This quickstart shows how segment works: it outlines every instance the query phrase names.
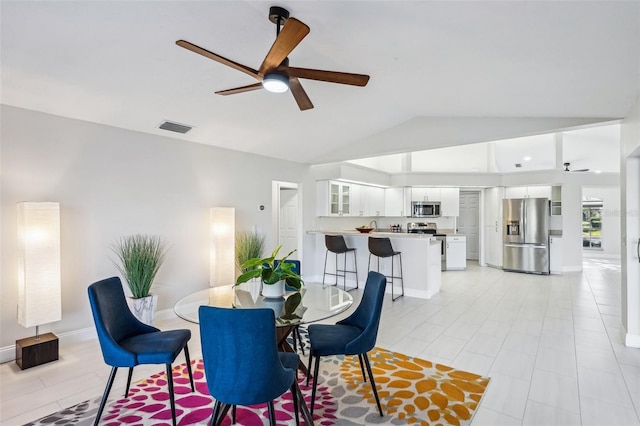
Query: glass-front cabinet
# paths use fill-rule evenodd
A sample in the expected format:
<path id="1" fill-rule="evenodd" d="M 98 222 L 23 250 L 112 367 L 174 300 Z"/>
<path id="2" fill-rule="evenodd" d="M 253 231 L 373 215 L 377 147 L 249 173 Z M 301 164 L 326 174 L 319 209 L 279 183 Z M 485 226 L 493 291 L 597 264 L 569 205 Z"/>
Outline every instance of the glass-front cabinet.
<path id="1" fill-rule="evenodd" d="M 351 201 L 352 189 L 352 184 L 342 182 L 341 181 L 316 181 L 317 193 L 317 201 L 316 205 L 317 211 L 317 216 L 348 216 L 352 215 Z"/>
<path id="2" fill-rule="evenodd" d="M 329 182 L 330 204 L 330 208 L 329 215 L 350 215 L 350 198 L 351 188 L 349 184 L 338 182 Z"/>

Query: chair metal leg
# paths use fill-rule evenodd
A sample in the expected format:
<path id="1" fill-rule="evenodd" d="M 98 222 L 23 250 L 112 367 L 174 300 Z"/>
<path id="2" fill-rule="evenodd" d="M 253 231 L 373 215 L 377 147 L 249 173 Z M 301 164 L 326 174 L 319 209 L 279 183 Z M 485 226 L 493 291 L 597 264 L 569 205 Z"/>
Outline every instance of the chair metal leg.
<path id="1" fill-rule="evenodd" d="M 391 260 L 392 264 L 391 284 L 392 290 L 392 301 L 394 301 L 403 296 L 404 296 L 404 283 L 402 270 L 402 266 L 401 253 L 398 253 L 398 256 L 400 264 L 400 273 L 399 277 L 395 277 L 394 270 L 394 263 L 393 258 L 396 256 L 392 256 Z M 399 278 L 401 285 L 401 294 L 396 297 L 394 294 L 394 286 L 395 278 Z"/>
<path id="2" fill-rule="evenodd" d="M 357 268 L 357 260 L 356 251 L 355 248 L 352 252 L 354 256 L 354 267 L 356 278 L 356 285 L 355 289 L 358 289 L 359 287 L 359 282 Z M 345 256 L 346 258 L 346 253 Z"/>
<path id="3" fill-rule="evenodd" d="M 362 354 L 358 354 L 359 365 L 360 365 L 363 378 L 364 383 L 365 382 L 367 381 L 364 368 L 364 362 L 362 358 Z"/>
<path id="4" fill-rule="evenodd" d="M 192 392 L 195 392 L 195 390 L 193 378 L 191 365 L 189 353 L 188 348 L 189 347 L 185 344 L 184 350 L 187 368 L 189 376 Z"/>
<path id="5" fill-rule="evenodd" d="M 296 390 L 297 380 L 295 377 L 294 380 L 290 388 L 290 389 L 292 396 L 292 400 L 294 407 L 296 426 L 299 426 L 299 396 L 297 391 Z"/>
<path id="6" fill-rule="evenodd" d="M 125 392 L 124 397 L 127 399 L 130 388 L 131 378 L 132 380 L 133 367 L 130 367 L 128 373 L 128 378 Z"/>
<path id="7" fill-rule="evenodd" d="M 307 426 L 313 426 L 314 424 L 312 416 L 305 402 L 304 396 L 303 396 L 301 391 L 297 382 L 294 382 L 295 389 L 298 395 L 298 400 L 300 405 L 300 409 L 303 415 L 304 420 Z"/>
<path id="8" fill-rule="evenodd" d="M 308 351 L 310 352 L 308 362 L 308 372 L 306 381 L 306 385 L 308 388 L 310 378 L 313 374 L 312 362 L 313 358 L 311 349 Z"/>
<path id="9" fill-rule="evenodd" d="M 313 414 L 314 404 L 317 385 L 319 368 L 320 356 L 317 356 L 315 362 L 313 377 L 313 383 L 311 401 L 310 413 Z"/>
<path id="10" fill-rule="evenodd" d="M 236 424 L 236 423 L 237 406 L 233 405 L 231 409 L 232 413 L 232 424 Z M 226 411 L 225 414 L 226 416 Z"/>
<path id="11" fill-rule="evenodd" d="M 381 417 L 384 416 L 381 406 L 374 379 L 368 357 L 367 353 L 364 353 L 363 356 L 369 377 L 373 392 L 375 397 L 379 412 Z"/>
<path id="12" fill-rule="evenodd" d="M 268 402 L 268 408 L 270 424 L 272 426 L 277 426 L 276 424 L 275 415 L 275 411 L 274 407 L 273 400 L 272 400 Z"/>
<path id="13" fill-rule="evenodd" d="M 210 424 L 212 426 L 217 426 L 221 425 L 223 421 L 231 406 L 222 403 L 216 400 L 213 411 Z M 232 420 L 235 425 L 235 413 Z M 236 406 L 233 406 L 234 411 Z"/>
<path id="14" fill-rule="evenodd" d="M 94 426 L 97 426 L 101 417 L 103 411 L 109 394 L 113 384 L 116 374 L 118 367 L 112 367 L 112 369 L 102 398 L 94 422 Z"/>
<path id="15" fill-rule="evenodd" d="M 176 412 L 175 403 L 174 390 L 172 372 L 172 368 L 171 364 L 166 364 L 167 380 L 170 402 L 172 417 L 173 426 L 176 426 Z"/>
<path id="16" fill-rule="evenodd" d="M 322 280 L 323 287 L 325 286 L 326 268 L 328 252 L 328 250 L 326 250 L 325 253 L 325 258 L 323 274 L 323 282 Z"/>

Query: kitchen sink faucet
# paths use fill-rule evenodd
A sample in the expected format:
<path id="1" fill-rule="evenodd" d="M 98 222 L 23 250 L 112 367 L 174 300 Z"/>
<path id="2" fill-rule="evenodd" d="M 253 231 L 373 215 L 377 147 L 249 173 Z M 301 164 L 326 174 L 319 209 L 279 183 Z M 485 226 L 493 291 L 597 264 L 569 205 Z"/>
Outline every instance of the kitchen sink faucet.
<path id="1" fill-rule="evenodd" d="M 370 227 L 374 228 L 374 230 L 378 228 L 377 221 L 375 220 L 371 220 L 369 226 Z"/>

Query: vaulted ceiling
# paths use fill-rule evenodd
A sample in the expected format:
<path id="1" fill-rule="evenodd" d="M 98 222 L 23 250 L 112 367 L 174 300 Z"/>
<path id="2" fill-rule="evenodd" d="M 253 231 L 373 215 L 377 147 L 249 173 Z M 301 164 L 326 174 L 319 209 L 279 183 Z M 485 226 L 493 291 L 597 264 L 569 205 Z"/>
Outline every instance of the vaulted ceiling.
<path id="1" fill-rule="evenodd" d="M 640 92 L 640 2 L 636 1 L 307 1 L 264 2 L 260 1 L 1 1 L 1 101 L 5 104 L 118 127 L 311 164 L 545 133 L 560 128 L 624 117 Z M 249 76 L 176 46 L 175 41 L 182 38 L 249 67 L 258 68 L 275 38 L 275 25 L 267 20 L 270 5 L 283 6 L 312 30 L 289 56 L 292 66 L 367 74 L 372 78 L 364 88 L 306 80 L 301 81 L 315 108 L 301 113 L 290 93 L 274 94 L 261 90 L 224 97 L 213 92 L 256 82 Z M 156 128 L 165 119 L 195 126 L 187 135 L 177 135 Z"/>

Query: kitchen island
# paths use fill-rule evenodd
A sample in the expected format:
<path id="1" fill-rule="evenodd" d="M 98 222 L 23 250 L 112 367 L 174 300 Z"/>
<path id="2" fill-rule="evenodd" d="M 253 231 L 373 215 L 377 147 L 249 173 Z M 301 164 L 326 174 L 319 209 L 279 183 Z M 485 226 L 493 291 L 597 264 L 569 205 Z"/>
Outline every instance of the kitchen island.
<path id="1" fill-rule="evenodd" d="M 402 261 L 405 295 L 415 297 L 428 299 L 439 292 L 441 284 L 441 242 L 434 239 L 431 235 L 406 233 L 384 232 L 359 233 L 358 231 L 338 231 L 323 230 L 319 231 L 309 231 L 308 234 L 315 235 L 315 251 L 322 254 L 316 260 L 313 276 L 321 282 L 324 269 L 325 235 L 343 235 L 348 247 L 356 248 L 356 255 L 359 283 L 362 289 L 366 280 L 369 256 L 368 243 L 368 237 L 390 238 L 394 250 L 402 252 Z M 380 259 L 380 273 L 391 276 L 391 258 Z M 329 253 L 327 260 L 327 272 L 335 272 L 335 254 Z M 347 274 L 347 287 L 355 286 L 355 274 Z M 347 269 L 353 270 L 353 255 L 347 254 Z M 377 257 L 371 256 L 371 269 L 376 271 L 377 263 Z M 339 266 L 342 270 L 344 260 L 343 255 L 338 256 Z M 335 277 L 327 275 L 326 283 L 335 283 Z M 400 292 L 400 281 L 395 279 L 396 293 Z M 387 292 L 391 292 L 390 281 L 387 285 Z M 396 263 L 395 274 L 399 275 L 398 268 Z M 340 288 L 342 285 L 342 276 L 339 280 Z M 393 262 L 398 262 L 397 257 Z"/>

